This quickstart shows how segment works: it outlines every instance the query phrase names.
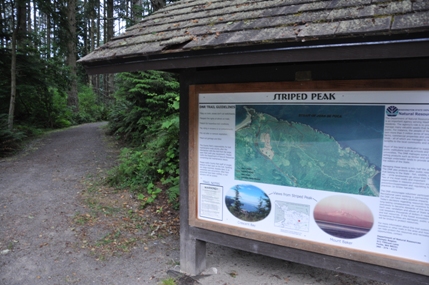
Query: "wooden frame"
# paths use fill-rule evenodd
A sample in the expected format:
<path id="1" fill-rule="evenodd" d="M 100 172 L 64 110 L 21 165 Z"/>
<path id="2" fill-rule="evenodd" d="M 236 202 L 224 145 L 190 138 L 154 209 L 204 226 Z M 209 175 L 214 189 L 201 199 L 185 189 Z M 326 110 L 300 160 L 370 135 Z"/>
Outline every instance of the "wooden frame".
<path id="1" fill-rule="evenodd" d="M 198 94 L 203 93 L 261 92 L 273 92 L 285 90 L 298 91 L 307 91 L 311 90 L 324 91 L 390 91 L 413 90 L 429 90 L 429 79 L 401 79 L 399 80 L 363 80 L 341 81 L 321 81 L 260 83 L 193 85 L 189 86 L 189 152 L 188 187 L 189 191 L 188 210 L 189 226 L 232 236 L 263 242 L 270 244 L 317 253 L 390 268 L 422 275 L 429 276 L 429 267 L 427 263 L 414 261 L 407 259 L 372 253 L 332 246 L 328 246 L 319 243 L 292 238 L 245 229 L 235 227 L 205 220 L 198 219 L 198 162 Z"/>

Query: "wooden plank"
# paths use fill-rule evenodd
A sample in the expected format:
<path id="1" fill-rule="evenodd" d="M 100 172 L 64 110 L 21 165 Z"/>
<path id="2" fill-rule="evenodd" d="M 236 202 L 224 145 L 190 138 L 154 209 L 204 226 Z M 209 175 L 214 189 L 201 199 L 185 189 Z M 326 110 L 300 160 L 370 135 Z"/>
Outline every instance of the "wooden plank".
<path id="1" fill-rule="evenodd" d="M 197 236 L 204 241 L 241 250 L 264 255 L 280 259 L 298 263 L 352 275 L 360 276 L 369 279 L 386 282 L 392 285 L 402 285 L 406 284 L 419 285 L 429 285 L 429 277 L 417 274 L 384 267 L 382 266 L 355 261 L 306 251 L 272 244 L 264 242 L 234 236 L 226 235 L 225 234 L 198 228 L 192 228 L 193 235 Z"/>
<path id="2" fill-rule="evenodd" d="M 198 203 L 196 198 L 198 193 L 198 131 L 194 131 L 198 129 L 198 94 L 194 85 L 192 85 L 188 88 L 190 89 L 189 98 L 189 129 L 193 131 L 189 131 L 189 187 L 188 185 L 189 193 L 189 219 L 191 220 L 197 217 L 197 203 Z"/>
<path id="3" fill-rule="evenodd" d="M 239 92 L 275 92 L 280 90 L 301 91 L 311 91 L 315 90 L 326 91 L 372 91 L 417 90 L 429 90 L 429 79 L 425 78 L 420 79 L 398 79 L 370 80 L 318 81 L 292 82 L 267 82 L 239 84 L 216 84 L 196 85 L 194 88 L 196 93 L 216 93 Z"/>
<path id="4" fill-rule="evenodd" d="M 180 106 L 180 137 L 180 167 L 181 171 L 180 180 L 180 218 L 181 222 L 180 233 L 180 260 L 181 270 L 193 275 L 197 274 L 204 270 L 206 266 L 206 242 L 199 240 L 192 234 L 188 225 L 188 213 L 189 209 L 195 209 L 195 207 L 190 207 L 188 197 L 190 197 L 188 189 L 188 165 L 192 165 L 196 163 L 189 163 L 188 149 L 192 150 L 192 146 L 188 145 L 189 129 L 188 117 L 192 117 L 191 112 L 189 112 L 188 96 L 189 92 L 188 72 L 181 74 L 180 83 L 181 81 L 180 91 L 181 95 Z"/>
<path id="5" fill-rule="evenodd" d="M 314 242 L 272 234 L 263 233 L 246 229 L 211 222 L 203 220 L 191 219 L 190 224 L 191 226 L 238 237 L 260 241 L 268 243 L 302 250 L 357 261 L 401 270 L 418 274 L 429 276 L 429 268 L 427 263 L 413 261 L 408 259 L 400 258 L 379 254 L 363 251 L 350 249 Z"/>

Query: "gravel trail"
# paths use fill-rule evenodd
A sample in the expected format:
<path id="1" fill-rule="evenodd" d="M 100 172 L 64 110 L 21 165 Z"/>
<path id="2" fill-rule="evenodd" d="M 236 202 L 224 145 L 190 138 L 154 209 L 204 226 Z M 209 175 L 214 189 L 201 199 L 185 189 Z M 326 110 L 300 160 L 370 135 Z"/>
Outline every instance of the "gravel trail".
<path id="1" fill-rule="evenodd" d="M 36 143 L 29 153 L 0 161 L 0 285 L 47 284 L 157 284 L 153 280 L 165 275 L 165 271 L 171 264 L 172 257 L 165 254 L 171 247 L 165 243 L 153 243 L 148 250 L 136 248 L 132 253 L 103 261 L 97 260 L 87 250 L 77 247 L 78 241 L 71 221 L 75 214 L 84 210 L 78 196 L 82 186 L 81 180 L 99 170 L 111 168 L 116 159 L 116 153 L 109 148 L 100 127 L 104 123 L 93 123 L 51 133 Z"/>

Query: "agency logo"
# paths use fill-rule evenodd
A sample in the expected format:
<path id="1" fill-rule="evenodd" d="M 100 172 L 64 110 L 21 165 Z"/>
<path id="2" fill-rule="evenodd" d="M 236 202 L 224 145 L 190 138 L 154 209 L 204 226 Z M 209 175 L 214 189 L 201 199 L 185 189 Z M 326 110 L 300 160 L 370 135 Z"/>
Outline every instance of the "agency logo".
<path id="1" fill-rule="evenodd" d="M 399 111 L 397 107 L 393 106 L 389 106 L 386 110 L 386 115 L 389 116 L 393 116 L 393 117 L 398 115 Z"/>

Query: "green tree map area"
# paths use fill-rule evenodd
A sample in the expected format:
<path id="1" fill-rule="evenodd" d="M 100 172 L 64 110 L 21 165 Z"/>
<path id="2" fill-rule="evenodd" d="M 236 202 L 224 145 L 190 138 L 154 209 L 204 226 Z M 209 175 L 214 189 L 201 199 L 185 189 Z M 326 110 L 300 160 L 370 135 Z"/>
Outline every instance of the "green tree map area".
<path id="1" fill-rule="evenodd" d="M 305 124 L 289 121 L 279 120 L 272 116 L 264 113 L 258 113 L 253 109 L 245 107 L 248 116 L 241 123 L 236 126 L 236 155 L 235 178 L 239 180 L 328 191 L 373 196 L 379 196 L 379 190 L 373 179 L 379 172 L 374 165 L 370 165 L 365 158 L 349 148 L 342 148 L 334 138 Z"/>

